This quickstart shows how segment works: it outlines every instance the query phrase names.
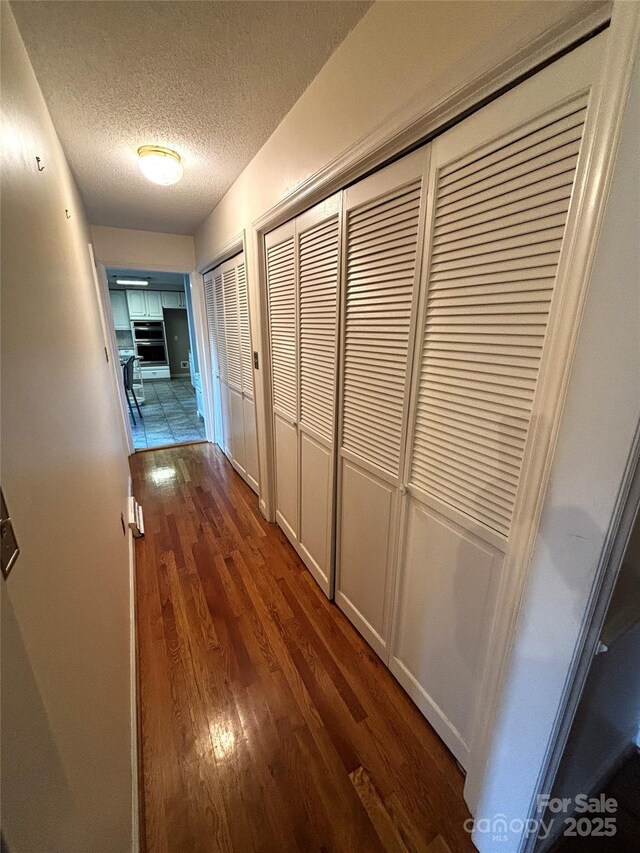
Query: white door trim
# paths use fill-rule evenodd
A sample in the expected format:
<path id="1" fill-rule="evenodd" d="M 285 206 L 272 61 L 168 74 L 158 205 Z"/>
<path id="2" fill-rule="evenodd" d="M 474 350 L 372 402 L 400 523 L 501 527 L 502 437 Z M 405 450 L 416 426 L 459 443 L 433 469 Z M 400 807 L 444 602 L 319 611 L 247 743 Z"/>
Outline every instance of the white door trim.
<path id="1" fill-rule="evenodd" d="M 108 290 L 108 282 L 105 265 L 95 260 L 92 243 L 88 243 L 88 250 L 90 256 L 102 327 L 105 353 L 108 357 L 113 382 L 115 399 L 121 430 L 124 454 L 129 457 L 135 452 L 129 417 L 129 412 L 125 394 L 119 353 L 117 343 Z"/>

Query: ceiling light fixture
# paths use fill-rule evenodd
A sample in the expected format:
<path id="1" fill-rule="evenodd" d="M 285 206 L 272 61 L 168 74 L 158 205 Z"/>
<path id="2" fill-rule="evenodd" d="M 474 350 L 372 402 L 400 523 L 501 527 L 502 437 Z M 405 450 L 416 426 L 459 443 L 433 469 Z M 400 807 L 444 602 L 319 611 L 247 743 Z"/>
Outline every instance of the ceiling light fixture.
<path id="1" fill-rule="evenodd" d="M 180 156 L 177 152 L 167 148 L 151 145 L 145 145 L 138 148 L 138 164 L 141 171 L 148 180 L 161 185 L 170 185 L 176 183 L 183 176 L 183 169 Z"/>
<path id="2" fill-rule="evenodd" d="M 136 286 L 148 286 L 149 281 L 145 280 L 117 278 L 115 282 L 119 285 Z"/>

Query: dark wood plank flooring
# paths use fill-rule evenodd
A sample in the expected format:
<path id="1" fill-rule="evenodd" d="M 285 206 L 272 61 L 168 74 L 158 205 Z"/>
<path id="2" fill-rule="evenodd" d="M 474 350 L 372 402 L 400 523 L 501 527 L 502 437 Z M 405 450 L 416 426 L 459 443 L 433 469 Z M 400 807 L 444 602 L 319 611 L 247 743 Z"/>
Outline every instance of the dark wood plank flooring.
<path id="1" fill-rule="evenodd" d="M 277 526 L 264 522 L 254 495 L 216 447 L 202 444 L 135 454 L 131 463 L 135 494 L 144 509 L 146 536 L 136 542 L 142 778 L 142 850 L 193 853 L 200 851 L 426 851 L 440 853 L 474 850 L 462 823 L 470 816 L 462 798 L 463 778 L 454 759 L 396 681 L 338 609 L 326 599 Z"/>

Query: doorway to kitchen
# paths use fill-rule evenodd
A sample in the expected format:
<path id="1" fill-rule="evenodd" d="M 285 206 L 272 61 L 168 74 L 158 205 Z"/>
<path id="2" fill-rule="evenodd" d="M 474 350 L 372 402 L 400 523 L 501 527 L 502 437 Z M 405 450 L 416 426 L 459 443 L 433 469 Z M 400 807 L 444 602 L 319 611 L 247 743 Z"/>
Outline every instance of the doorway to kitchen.
<path id="1" fill-rule="evenodd" d="M 110 306 L 134 448 L 140 450 L 188 442 L 205 441 L 204 405 L 198 360 L 193 312 L 187 278 L 179 273 L 110 268 L 106 269 Z"/>

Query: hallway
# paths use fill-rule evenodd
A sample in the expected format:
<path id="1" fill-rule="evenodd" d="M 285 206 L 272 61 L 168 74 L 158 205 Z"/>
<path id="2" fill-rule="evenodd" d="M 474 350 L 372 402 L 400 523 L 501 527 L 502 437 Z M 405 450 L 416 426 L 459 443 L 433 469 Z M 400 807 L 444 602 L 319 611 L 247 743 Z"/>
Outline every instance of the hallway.
<path id="1" fill-rule="evenodd" d="M 392 676 L 340 612 L 327 601 L 278 528 L 263 521 L 255 496 L 215 446 L 201 444 L 137 454 L 131 460 L 135 494 L 145 513 L 146 536 L 136 543 L 140 703 L 143 786 L 141 850 L 156 851 L 337 850 L 459 852 L 474 849 L 462 824 L 470 816 L 462 798 L 463 777 L 449 752 Z"/>

